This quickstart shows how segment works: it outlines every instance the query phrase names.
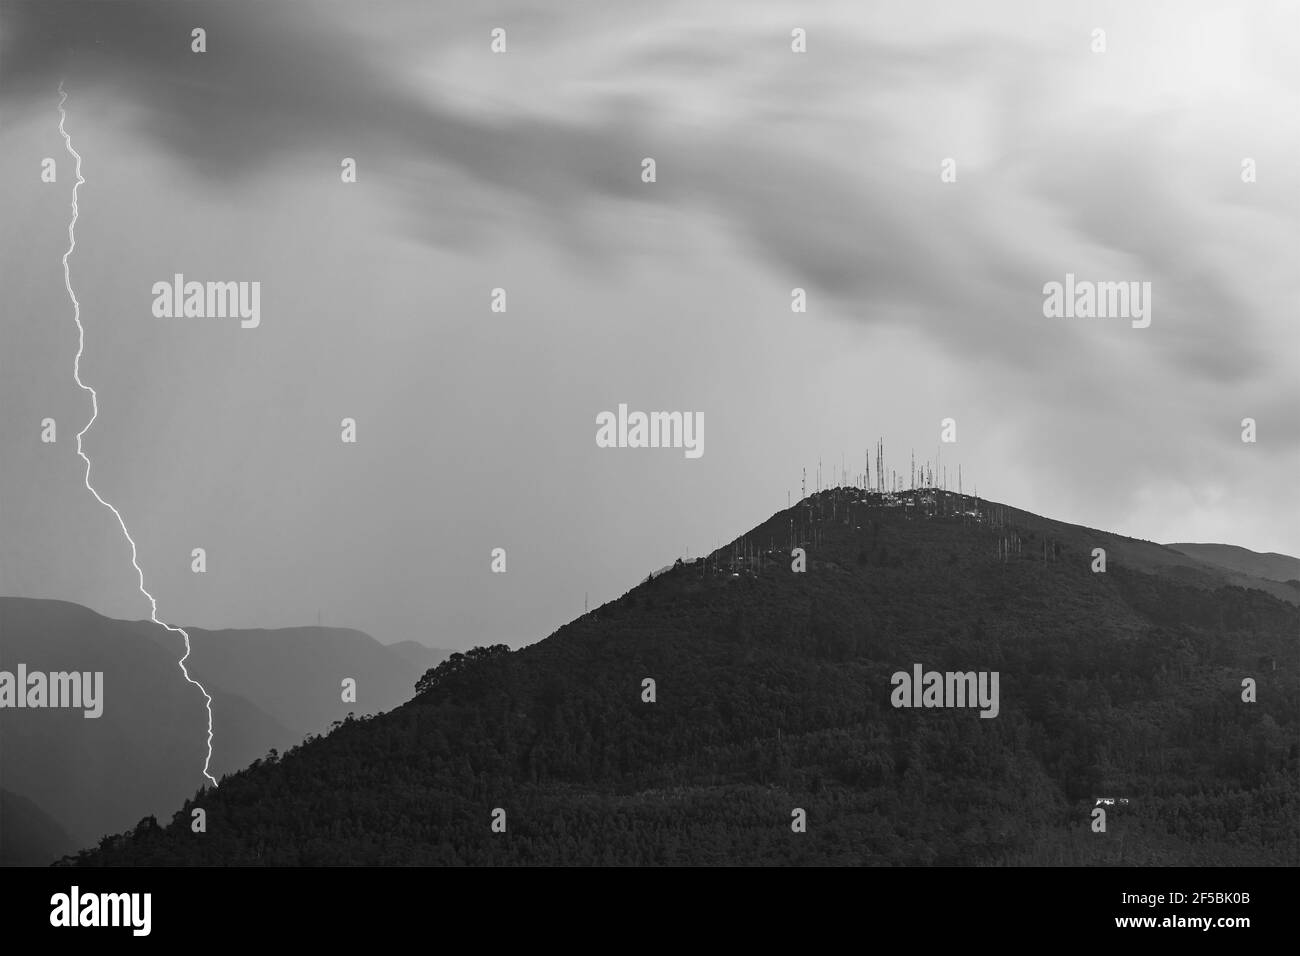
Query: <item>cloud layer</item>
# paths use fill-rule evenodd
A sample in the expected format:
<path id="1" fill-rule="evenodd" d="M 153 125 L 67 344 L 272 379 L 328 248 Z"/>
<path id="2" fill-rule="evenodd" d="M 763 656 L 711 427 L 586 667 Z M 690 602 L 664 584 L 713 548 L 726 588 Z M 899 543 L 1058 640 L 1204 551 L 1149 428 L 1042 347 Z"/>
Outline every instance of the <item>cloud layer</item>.
<path id="1" fill-rule="evenodd" d="M 832 4 L 794 14 L 780 4 L 506 4 L 486 13 L 469 4 L 431 11 L 423 4 L 117 3 L 0 4 L 0 109 L 23 116 L 45 109 L 61 79 L 78 103 L 112 111 L 114 129 L 177 171 L 197 194 L 234 203 L 257 231 L 284 217 L 296 184 L 336 177 L 340 156 L 357 156 L 368 209 L 398 242 L 411 241 L 453 258 L 546 248 L 570 282 L 640 290 L 640 276 L 661 275 L 664 311 L 688 300 L 705 317 L 699 335 L 736 343 L 757 382 L 789 382 L 787 335 L 687 267 L 685 249 L 698 233 L 721 238 L 713 271 L 770 284 L 773 302 L 813 345 L 801 367 L 812 378 L 835 366 L 835 354 L 890 354 L 890 369 L 871 368 L 872 386 L 899 404 L 872 410 L 907 443 L 930 447 L 941 415 L 958 417 L 967 461 L 981 461 L 982 486 L 1059 517 L 1157 537 L 1213 535 L 1259 549 L 1300 551 L 1300 517 L 1279 513 L 1281 478 L 1300 467 L 1294 253 L 1300 245 L 1294 106 L 1300 80 L 1282 45 L 1300 24 L 1284 6 L 1259 6 L 1247 20 L 1210 3 L 1146 8 L 1008 2 L 976 12 L 961 4 Z M 1153 325 L 1138 331 L 1122 320 L 1044 319 L 1041 287 L 1070 273 L 1097 280 L 1149 281 L 1154 289 Z M 607 366 L 619 353 L 599 342 L 610 328 L 635 337 L 619 316 L 592 312 L 558 318 L 530 344 L 532 358 L 561 367 Z M 570 369 L 553 398 L 583 417 L 636 395 L 609 397 Z M 709 423 L 716 456 L 763 441 L 763 422 Z M 682 382 L 699 382 L 729 350 L 707 346 L 682 364 Z M 522 358 L 505 409 L 553 386 L 530 375 Z M 812 422 L 835 414 L 794 387 L 792 419 Z M 788 289 L 806 287 L 813 308 L 805 318 L 788 315 Z M 687 407 L 693 384 L 660 388 L 664 407 Z M 642 561 L 632 541 L 602 543 L 626 562 Z M 489 52 L 489 29 L 507 28 L 509 54 Z M 1259 445 L 1239 442 L 1241 418 L 1258 419 Z M 803 449 L 789 448 L 776 467 L 795 475 Z M 807 29 L 808 53 L 790 52 L 792 27 Z M 192 27 L 206 28 L 208 53 L 190 52 Z M 643 156 L 657 159 L 658 182 L 639 181 Z M 512 413 L 487 408 L 480 424 L 489 432 Z M 683 537 L 708 523 L 704 516 L 683 515 Z M 1244 158 L 1256 162 L 1258 182 L 1241 182 Z M 944 159 L 956 161 L 957 182 L 940 181 Z M 504 629 L 534 630 L 525 609 Z M 1096 27 L 1106 29 L 1107 52 L 1092 52 Z M 665 243 L 681 223 L 681 249 Z"/>

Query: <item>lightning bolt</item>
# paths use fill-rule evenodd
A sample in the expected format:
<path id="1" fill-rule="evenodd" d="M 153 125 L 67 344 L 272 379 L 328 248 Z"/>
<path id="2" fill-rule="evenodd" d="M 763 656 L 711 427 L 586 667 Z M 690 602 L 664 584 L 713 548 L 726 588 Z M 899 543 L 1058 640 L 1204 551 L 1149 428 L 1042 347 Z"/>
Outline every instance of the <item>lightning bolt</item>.
<path id="1" fill-rule="evenodd" d="M 65 129 L 66 112 L 63 106 L 68 96 L 61 82 L 58 89 L 60 96 L 58 107 L 60 116 L 59 129 L 67 150 L 75 160 L 76 181 L 72 197 L 72 214 L 68 229 L 69 246 L 62 259 L 66 288 L 74 308 L 74 318 L 78 331 L 78 347 L 74 362 L 74 379 L 79 388 L 89 393 L 92 406 L 92 416 L 77 435 L 77 453 L 85 462 L 85 486 L 100 504 L 107 508 L 116 518 L 130 546 L 132 564 L 137 574 L 139 591 L 150 601 L 152 622 L 168 631 L 178 634 L 184 639 L 185 651 L 178 664 L 186 680 L 203 694 L 207 713 L 207 752 L 202 774 L 216 787 L 217 781 L 209 771 L 212 754 L 212 699 L 204 687 L 190 675 L 185 664 L 191 653 L 190 637 L 184 629 L 167 624 L 157 616 L 157 599 L 146 589 L 143 571 L 138 561 L 137 547 L 120 512 L 99 494 L 90 481 L 91 462 L 83 449 L 83 437 L 95 423 L 98 415 L 97 393 L 94 388 L 84 383 L 80 376 L 80 363 L 84 350 L 84 329 L 80 317 L 80 306 L 70 280 L 69 259 L 75 248 L 75 227 L 78 216 L 77 190 L 85 181 L 81 174 L 81 157 L 73 147 L 70 136 Z"/>

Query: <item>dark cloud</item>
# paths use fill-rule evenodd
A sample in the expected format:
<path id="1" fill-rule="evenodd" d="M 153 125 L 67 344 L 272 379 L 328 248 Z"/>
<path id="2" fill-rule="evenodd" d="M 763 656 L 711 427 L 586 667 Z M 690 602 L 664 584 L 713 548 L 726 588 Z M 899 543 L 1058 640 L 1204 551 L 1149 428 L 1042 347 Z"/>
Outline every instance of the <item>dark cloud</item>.
<path id="1" fill-rule="evenodd" d="M 427 241 L 454 246 L 523 225 L 555 239 L 600 272 L 631 242 L 596 215 L 610 200 L 716 214 L 744 248 L 837 313 L 866 325 L 907 325 L 943 354 L 962 358 L 992 400 L 1022 407 L 1013 417 L 1043 455 L 1042 469 L 1065 484 L 1082 453 L 1081 433 L 1123 421 L 1111 434 L 1148 471 L 1191 466 L 1223 427 L 1222 403 L 1265 409 L 1274 435 L 1293 435 L 1300 382 L 1278 357 L 1296 341 L 1276 342 L 1267 288 L 1276 270 L 1251 274 L 1224 264 L 1224 245 L 1241 246 L 1245 264 L 1276 256 L 1275 236 L 1297 239 L 1296 205 L 1290 197 L 1247 220 L 1188 170 L 1184 130 L 1136 87 L 1134 108 L 1115 116 L 1070 94 L 1090 88 L 1091 75 L 1049 43 L 975 33 L 921 42 L 821 28 L 805 59 L 786 53 L 787 31 L 737 27 L 724 42 L 687 8 L 664 8 L 668 26 L 641 36 L 639 14 L 596 5 L 569 19 L 528 6 L 515 15 L 538 29 L 534 50 L 567 32 L 630 48 L 625 60 L 610 52 L 603 71 L 634 70 L 636 80 L 584 86 L 581 112 L 452 108 L 422 79 L 419 65 L 476 44 L 487 57 L 486 23 L 463 11 L 427 13 L 430 32 L 380 45 L 348 29 L 360 20 L 397 11 L 395 29 L 414 22 L 420 5 L 106 2 L 0 5 L 0 103 L 49 98 L 62 78 L 74 97 L 119 98 L 147 137 L 215 188 L 226 189 L 278 165 L 358 155 L 370 180 L 382 183 L 405 228 Z M 1071 271 L 1083 278 L 1151 281 L 1155 295 L 1152 329 L 1043 319 L 1041 287 Z M 959 184 L 938 183 L 938 155 L 910 135 L 954 101 L 984 116 L 979 159 L 961 155 Z M 1137 388 L 1149 396 L 1176 395 L 1187 418 L 1185 441 L 1160 441 L 1170 411 L 1164 400 L 1131 401 Z M 1211 140 L 1224 113 L 1222 104 L 1191 105 L 1192 134 Z M 649 194 L 637 178 L 645 154 L 659 161 L 659 181 Z M 190 53 L 190 30 L 207 28 L 209 53 Z M 1085 481 L 1104 480 L 1102 456 L 1091 456 Z M 1295 454 L 1278 442 L 1260 450 L 1277 457 Z M 1051 416 L 1069 416 L 1070 428 L 1045 427 Z M 713 94 L 724 104 L 697 116 Z"/>
<path id="2" fill-rule="evenodd" d="M 1164 165 L 1173 160 L 1154 129 L 1131 123 L 1053 143 L 1042 136 L 1056 132 L 1047 95 L 1023 92 L 1052 67 L 1030 48 L 1004 42 L 996 57 L 974 39 L 912 47 L 820 37 L 826 62 L 798 76 L 791 95 L 815 115 L 820 101 L 845 83 L 861 84 L 864 98 L 885 100 L 920 79 L 939 90 L 975 82 L 987 86 L 1004 156 L 1033 155 L 1028 171 L 966 170 L 963 192 L 898 174 L 896 132 L 882 125 L 857 158 L 855 177 L 809 142 L 789 149 L 745 116 L 761 110 L 762 73 L 734 94 L 735 121 L 718 130 L 639 120 L 666 106 L 649 94 L 612 94 L 601 117 L 585 123 L 515 116 L 472 119 L 415 90 L 410 61 L 351 36 L 335 7 L 289 3 L 85 2 L 4 6 L 0 85 L 7 99 L 46 95 L 65 76 L 71 87 L 115 95 L 136 108 L 143 131 L 199 175 L 223 183 L 308 154 L 365 155 L 368 166 L 390 175 L 390 195 L 410 213 L 409 226 L 438 241 L 456 241 L 445 220 L 450 211 L 473 235 L 483 210 L 445 201 L 448 171 L 523 202 L 522 214 L 595 256 L 603 243 L 584 238 L 585 212 L 601 197 L 634 200 L 646 196 L 637 178 L 640 156 L 654 154 L 662 167 L 655 201 L 716 210 L 764 255 L 867 322 L 899 317 L 934 332 L 947 348 L 1021 362 L 1041 357 L 1041 284 L 1074 270 L 1082 277 L 1116 265 L 1077 256 L 1088 245 L 1123 256 L 1135 278 L 1155 283 L 1158 326 L 1179 325 L 1169 348 L 1150 358 L 1203 378 L 1239 382 L 1259 370 L 1262 350 L 1239 331 L 1252 307 L 1214 267 L 1214 251 L 1187 201 L 1165 183 Z M 772 56 L 767 44 L 745 35 L 721 45 L 704 30 L 684 30 L 637 52 L 642 69 L 679 70 L 685 61 L 725 85 L 723 66 Z M 1059 223 L 1073 228 L 1072 249 L 1007 242 L 1004 235 Z M 1018 221 L 997 203 L 1017 195 L 1036 195 L 1042 202 L 1041 221 Z M 190 52 L 190 29 L 205 26 L 209 53 Z M 1081 327 L 1063 334 L 1084 349 L 1092 331 Z"/>

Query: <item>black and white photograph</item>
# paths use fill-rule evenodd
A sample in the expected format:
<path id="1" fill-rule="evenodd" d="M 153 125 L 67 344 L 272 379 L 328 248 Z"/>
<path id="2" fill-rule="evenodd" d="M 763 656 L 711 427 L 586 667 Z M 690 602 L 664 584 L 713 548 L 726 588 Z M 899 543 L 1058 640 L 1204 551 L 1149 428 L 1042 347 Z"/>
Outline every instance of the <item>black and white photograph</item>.
<path id="1" fill-rule="evenodd" d="M 412 894 L 382 919 L 397 934 L 472 892 L 541 906 L 549 878 L 445 877 L 440 870 L 830 870 L 817 883 L 910 924 L 962 906 L 1012 944 L 1052 934 L 1235 947 L 1286 932 L 1281 878 L 1300 858 L 1300 4 L 1197 0 L 0 0 L 0 887 L 4 927 L 93 947 L 222 938 L 223 923 L 387 892 Z M 616 873 L 573 884 L 636 902 L 664 892 Z M 321 912 L 282 924 L 268 940 L 335 939 Z M 773 919 L 810 885 L 765 878 Z M 716 891 L 680 872 L 672 885 L 687 899 Z"/>

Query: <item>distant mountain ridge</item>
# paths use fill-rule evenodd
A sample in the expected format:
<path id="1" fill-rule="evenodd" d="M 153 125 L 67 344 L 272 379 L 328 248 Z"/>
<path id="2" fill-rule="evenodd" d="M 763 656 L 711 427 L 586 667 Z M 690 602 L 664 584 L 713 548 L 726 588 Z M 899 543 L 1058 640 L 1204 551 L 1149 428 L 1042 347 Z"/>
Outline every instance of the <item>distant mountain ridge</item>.
<path id="1" fill-rule="evenodd" d="M 199 679 L 213 681 L 218 688 L 236 690 L 281 723 L 293 738 L 280 747 L 299 742 L 306 734 L 324 732 L 332 721 L 344 719 L 349 713 L 370 714 L 390 709 L 409 698 L 415 681 L 429 666 L 413 648 L 384 645 L 362 631 L 346 628 L 308 626 L 271 629 L 234 629 L 212 630 L 188 627 L 193 652 L 187 664 Z M 357 681 L 357 703 L 343 702 L 340 683 L 345 677 Z M 175 647 L 177 635 L 155 628 L 150 632 L 159 646 Z M 424 660 L 443 660 L 447 654 L 429 649 Z"/>
<path id="2" fill-rule="evenodd" d="M 206 714 L 199 690 L 184 680 L 177 663 L 183 652 L 182 638 L 147 621 L 117 621 L 67 601 L 0 597 L 0 670 L 23 663 L 33 670 L 104 671 L 104 716 L 88 720 L 79 713 L 17 709 L 0 710 L 0 786 L 29 801 L 83 846 L 187 798 L 204 782 L 201 774 L 206 746 Z M 187 628 L 193 646 L 187 669 L 211 693 L 214 726 L 212 772 L 218 776 L 249 764 L 273 749 L 284 750 L 310 735 L 327 732 L 332 721 L 388 710 L 410 698 L 415 682 L 444 651 L 394 650 L 355 630 L 305 627 L 258 631 Z M 341 701 L 341 680 L 348 676 L 357 681 L 357 703 Z M 0 819 L 0 846 L 17 838 L 8 829 L 18 818 Z"/>
<path id="3" fill-rule="evenodd" d="M 1293 581 L 1300 582 L 1300 558 L 1273 552 L 1261 553 L 1233 545 L 1206 543 L 1173 543 L 1165 546 L 1179 552 L 1238 573 L 1266 580 L 1283 583 Z"/>
<path id="4" fill-rule="evenodd" d="M 389 651 L 405 660 L 417 671 L 421 674 L 450 657 L 455 651 L 449 649 L 432 647 L 418 642 L 409 640 L 386 645 Z"/>

